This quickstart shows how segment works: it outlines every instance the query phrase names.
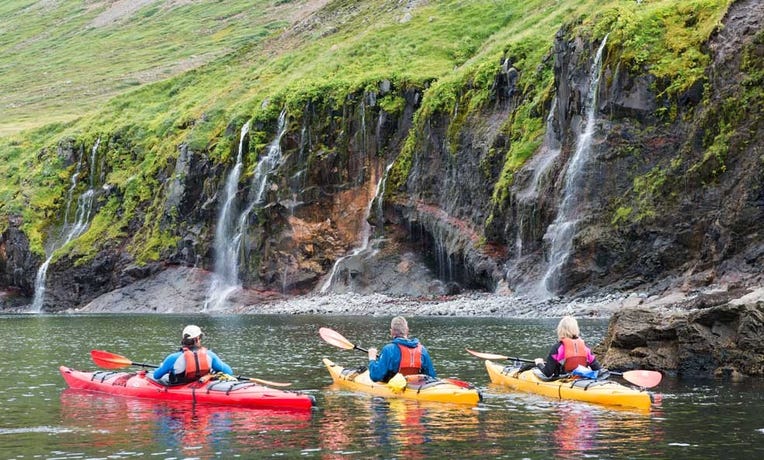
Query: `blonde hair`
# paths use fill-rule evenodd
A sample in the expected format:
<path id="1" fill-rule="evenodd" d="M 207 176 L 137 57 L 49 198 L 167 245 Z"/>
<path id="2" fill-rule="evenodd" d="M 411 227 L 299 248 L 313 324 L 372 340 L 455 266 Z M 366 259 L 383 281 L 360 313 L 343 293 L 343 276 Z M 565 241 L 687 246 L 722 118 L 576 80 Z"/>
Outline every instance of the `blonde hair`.
<path id="1" fill-rule="evenodd" d="M 572 316 L 564 316 L 560 321 L 557 327 L 557 334 L 559 339 L 568 338 L 575 338 L 580 336 L 580 332 L 578 324 L 576 319 Z"/>
<path id="2" fill-rule="evenodd" d="M 407 337 L 409 330 L 407 322 L 405 318 L 401 316 L 395 316 L 391 321 L 390 327 L 391 331 L 391 335 L 394 337 Z"/>

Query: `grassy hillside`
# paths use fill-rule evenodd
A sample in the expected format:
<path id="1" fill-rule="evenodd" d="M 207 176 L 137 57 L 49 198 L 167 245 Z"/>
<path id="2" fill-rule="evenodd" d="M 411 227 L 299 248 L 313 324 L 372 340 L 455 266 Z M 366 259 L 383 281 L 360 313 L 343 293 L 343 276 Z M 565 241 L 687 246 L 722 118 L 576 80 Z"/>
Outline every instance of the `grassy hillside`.
<path id="1" fill-rule="evenodd" d="M 241 0 L 211 1 L 143 0 L 96 0 L 76 1 L 4 0 L 0 5 L 0 103 L 0 134 L 5 134 L 55 121 L 68 121 L 93 110 L 110 98 L 145 84 L 169 78 L 260 40 L 281 29 L 305 7 L 306 1 Z"/>
<path id="2" fill-rule="evenodd" d="M 74 167 L 65 168 L 55 150 L 62 137 L 90 147 L 99 136 L 120 138 L 103 148 L 114 170 L 105 181 L 120 191 L 120 198 L 108 203 L 81 242 L 91 250 L 96 242 L 122 235 L 135 210 L 159 200 L 157 174 L 175 156 L 182 141 L 220 161 L 227 160 L 237 139 L 225 134 L 228 124 L 240 125 L 248 118 L 273 119 L 284 105 L 296 114 L 310 98 L 342 101 L 350 91 L 375 87 L 382 78 L 399 86 L 428 87 L 419 120 L 436 110 L 450 111 L 456 103 L 476 112 L 485 104 L 502 55 L 514 56 L 525 101 L 506 128 L 513 141 L 510 152 L 496 152 L 506 157 L 504 180 L 531 155 L 543 135 L 542 105 L 549 102 L 553 81 L 549 56 L 555 33 L 565 24 L 584 36 L 599 38 L 610 32 L 609 47 L 620 52 L 622 60 L 672 81 L 668 97 L 698 79 L 707 58 L 697 50 L 721 19 L 730 0 L 649 1 L 605 0 L 560 1 L 556 0 L 326 1 L 181 1 L 177 0 L 41 2 L 10 0 L 0 5 L 0 97 L 4 138 L 0 138 L 0 214 L 21 213 L 25 218 L 25 229 L 37 251 L 42 251 L 45 229 L 61 219 L 60 210 Z M 172 240 L 148 211 L 145 228 L 133 238 L 135 252 L 152 259 Z M 110 21 L 107 6 L 134 4 L 128 12 Z M 398 175 L 405 175 L 405 155 L 398 166 Z M 321 6 L 303 22 L 301 14 Z M 381 100 L 393 110 L 397 100 Z M 19 128 L 42 126 L 19 134 Z"/>

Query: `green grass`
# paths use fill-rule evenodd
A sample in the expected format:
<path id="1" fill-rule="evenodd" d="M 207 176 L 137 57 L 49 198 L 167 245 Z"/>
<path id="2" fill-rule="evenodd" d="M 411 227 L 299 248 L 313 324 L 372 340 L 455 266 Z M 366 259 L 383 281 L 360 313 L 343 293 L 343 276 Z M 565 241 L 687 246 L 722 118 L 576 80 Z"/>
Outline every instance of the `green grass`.
<path id="1" fill-rule="evenodd" d="M 73 1 L 43 2 L 31 0 L 4 0 L 0 9 L 0 111 L 0 134 L 6 134 L 56 121 L 67 121 L 94 110 L 110 98 L 141 85 L 167 79 L 258 41 L 287 24 L 278 17 L 305 2 L 290 2 L 277 9 L 270 0 L 237 0 L 193 2 L 156 1 L 120 17 L 114 9 L 114 22 L 104 22 L 109 4 L 124 5 L 132 2 L 91 2 Z"/>
<path id="2" fill-rule="evenodd" d="M 427 91 L 414 123 L 418 127 L 435 112 L 452 113 L 456 104 L 466 112 L 448 131 L 456 138 L 462 125 L 485 109 L 501 55 L 511 55 L 520 71 L 518 86 L 523 95 L 522 105 L 503 127 L 512 142 L 507 152 L 493 152 L 504 157 L 504 169 L 494 188 L 494 199 L 500 207 L 516 170 L 535 152 L 543 136 L 544 107 L 550 103 L 553 77 L 549 56 L 555 33 L 566 23 L 578 34 L 600 40 L 607 32 L 611 59 L 620 59 L 669 83 L 659 91 L 671 98 L 701 78 L 706 59 L 701 46 L 725 13 L 730 0 L 648 1 L 640 5 L 626 0 L 447 0 L 423 2 L 409 11 L 398 1 L 332 0 L 310 20 L 293 27 L 291 23 L 308 1 L 225 0 L 188 3 L 156 0 L 111 23 L 101 21 L 106 2 L 7 0 L 0 7 L 0 215 L 21 214 L 35 250 L 41 251 L 46 230 L 57 224 L 72 168 L 64 166 L 57 154 L 57 144 L 65 138 L 86 151 L 99 135 L 104 138 L 103 152 L 113 170 L 106 179 L 124 201 L 104 207 L 104 217 L 79 239 L 90 247 L 72 250 L 87 255 L 102 241 L 121 236 L 128 221 L 144 211 L 147 224 L 132 239 L 132 251 L 146 260 L 157 257 L 174 237 L 157 228 L 156 175 L 176 157 L 181 142 L 217 161 L 228 161 L 237 140 L 225 134 L 227 126 L 253 119 L 272 123 L 284 106 L 297 115 L 309 100 L 338 108 L 351 93 L 375 88 L 383 78 L 392 81 L 395 88 L 418 87 Z M 418 138 L 414 131 L 392 173 L 391 185 L 405 182 Z M 403 100 L 396 93 L 381 101 L 386 109 L 401 110 Z M 253 132 L 256 156 L 262 151 L 266 132 Z"/>

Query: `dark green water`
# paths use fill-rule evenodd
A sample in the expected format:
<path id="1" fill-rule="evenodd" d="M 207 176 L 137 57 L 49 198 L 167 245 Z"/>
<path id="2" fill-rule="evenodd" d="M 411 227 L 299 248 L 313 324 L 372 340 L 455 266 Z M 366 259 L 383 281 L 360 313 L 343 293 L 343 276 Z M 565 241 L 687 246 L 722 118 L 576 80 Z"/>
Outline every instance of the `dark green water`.
<path id="1" fill-rule="evenodd" d="M 342 365 L 355 366 L 366 363 L 364 354 L 335 348 L 319 339 L 318 328 L 327 325 L 363 347 L 384 345 L 389 317 L 252 316 L 204 316 L 112 315 L 108 316 L 0 316 L 1 355 L 4 361 L 0 380 L 0 459 L 244 458 L 526 458 L 530 459 L 707 458 L 764 458 L 764 382 L 756 380 L 736 384 L 716 381 L 685 382 L 666 378 L 657 389 L 664 396 L 661 405 L 648 413 L 619 410 L 581 403 L 555 401 L 532 395 L 518 394 L 490 384 L 482 362 L 466 353 L 463 348 L 529 357 L 541 356 L 553 342 L 556 320 L 522 320 L 459 318 L 409 318 L 413 336 L 419 337 L 430 350 L 440 376 L 454 376 L 482 387 L 485 401 L 473 409 L 376 398 L 334 389 L 320 358 L 327 357 Z M 293 382 L 292 388 L 315 395 L 318 408 L 303 415 L 274 412 L 158 403 L 67 390 L 57 368 L 62 365 L 84 370 L 96 369 L 89 356 L 90 349 L 102 349 L 124 355 L 135 361 L 158 364 L 168 352 L 176 348 L 182 326 L 193 321 L 205 330 L 205 345 L 216 351 L 236 372 L 275 381 Z M 589 343 L 598 343 L 607 328 L 605 320 L 582 320 L 582 331 Z"/>

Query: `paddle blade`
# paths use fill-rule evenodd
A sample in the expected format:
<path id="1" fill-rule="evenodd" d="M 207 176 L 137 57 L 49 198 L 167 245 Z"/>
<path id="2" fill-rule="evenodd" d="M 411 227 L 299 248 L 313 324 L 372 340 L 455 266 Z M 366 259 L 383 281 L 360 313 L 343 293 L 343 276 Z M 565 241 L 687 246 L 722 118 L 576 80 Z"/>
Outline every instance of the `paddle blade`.
<path id="1" fill-rule="evenodd" d="M 651 388 L 658 385 L 662 379 L 662 374 L 656 371 L 642 370 L 634 370 L 623 372 L 622 377 L 629 382 L 635 385 L 645 388 Z"/>
<path id="2" fill-rule="evenodd" d="M 326 341 L 326 342 L 339 348 L 351 350 L 355 348 L 353 343 L 352 343 L 339 333 L 329 328 L 323 327 L 319 329 L 319 333 L 322 339 Z"/>
<path id="3" fill-rule="evenodd" d="M 132 361 L 123 356 L 101 350 L 91 350 L 91 357 L 95 364 L 101 367 L 109 369 L 118 369 L 127 367 L 132 365 Z"/>
<path id="4" fill-rule="evenodd" d="M 488 353 L 484 353 L 475 351 L 468 349 L 466 349 L 467 352 L 479 358 L 487 360 L 504 360 L 511 359 L 507 356 L 498 354 Z"/>

